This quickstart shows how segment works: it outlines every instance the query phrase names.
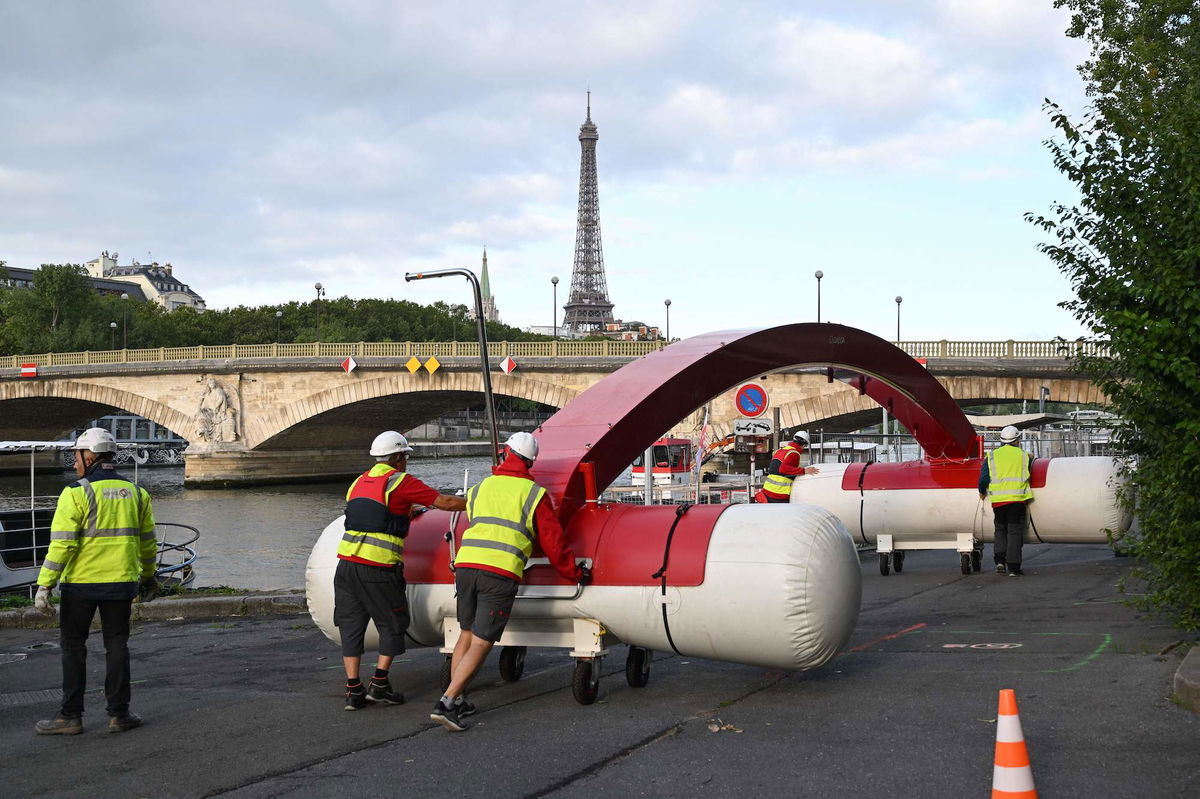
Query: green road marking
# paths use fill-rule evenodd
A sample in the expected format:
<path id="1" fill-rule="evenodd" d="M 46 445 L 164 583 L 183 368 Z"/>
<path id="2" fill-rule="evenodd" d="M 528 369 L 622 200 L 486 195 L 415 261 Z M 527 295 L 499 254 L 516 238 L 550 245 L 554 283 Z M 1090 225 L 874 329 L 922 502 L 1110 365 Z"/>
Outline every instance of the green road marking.
<path id="1" fill-rule="evenodd" d="M 1059 669 L 1049 669 L 1040 671 L 1035 673 L 1059 673 L 1075 671 L 1088 665 L 1106 649 L 1108 648 L 1112 641 L 1112 634 L 1105 633 L 1103 642 L 1090 654 L 1080 661 L 1070 666 Z"/>

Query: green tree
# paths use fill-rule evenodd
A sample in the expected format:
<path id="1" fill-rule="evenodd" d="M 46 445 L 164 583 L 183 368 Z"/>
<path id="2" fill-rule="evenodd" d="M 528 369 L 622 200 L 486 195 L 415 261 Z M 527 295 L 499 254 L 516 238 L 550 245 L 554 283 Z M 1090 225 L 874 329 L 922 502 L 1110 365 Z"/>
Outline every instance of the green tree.
<path id="1" fill-rule="evenodd" d="M 1080 358 L 1080 365 L 1100 384 L 1123 419 L 1117 439 L 1128 461 L 1131 487 L 1127 497 L 1140 522 L 1140 532 L 1130 538 L 1131 552 L 1141 559 L 1135 573 L 1147 580 L 1143 606 L 1165 610 L 1185 629 L 1200 629 L 1200 3 L 1190 0 L 1056 0 L 1055 6 L 1069 8 L 1073 17 L 1066 35 L 1088 42 L 1091 56 L 1079 67 L 1090 100 L 1086 112 L 1074 119 L 1049 100 L 1047 108 L 1060 136 L 1047 143 L 1057 168 L 1075 184 L 1079 193 L 1078 205 L 1055 204 L 1048 216 L 1028 216 L 1053 238 L 1041 248 L 1071 281 L 1078 297 L 1063 305 L 1092 330 L 1092 340 L 1109 342 L 1111 359 Z"/>

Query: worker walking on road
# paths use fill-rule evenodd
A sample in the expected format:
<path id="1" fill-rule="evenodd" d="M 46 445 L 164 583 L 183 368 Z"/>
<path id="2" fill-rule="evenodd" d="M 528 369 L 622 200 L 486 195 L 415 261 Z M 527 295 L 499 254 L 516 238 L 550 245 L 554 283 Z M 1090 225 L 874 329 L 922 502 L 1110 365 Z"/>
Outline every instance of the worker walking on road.
<path id="1" fill-rule="evenodd" d="M 157 549 L 154 515 L 149 494 L 119 474 L 113 464 L 117 445 L 110 431 L 94 427 L 83 432 L 75 443 L 75 470 L 79 479 L 62 490 L 51 525 L 51 541 L 39 574 L 35 606 L 44 613 L 53 613 L 49 602 L 51 589 L 58 583 L 61 594 L 59 618 L 63 676 L 62 706 L 57 718 L 37 722 L 37 734 L 81 734 L 86 682 L 86 643 L 92 621 L 99 610 L 106 656 L 105 691 L 110 732 L 124 732 L 142 725 L 142 718 L 129 711 L 131 688 L 128 644 L 132 603 L 140 588 L 150 596 L 156 591 L 155 564 Z"/>
<path id="2" fill-rule="evenodd" d="M 819 469 L 813 466 L 805 467 L 800 464 L 804 450 L 810 446 L 810 439 L 807 432 L 800 430 L 795 433 L 792 440 L 773 453 L 764 484 L 755 497 L 755 502 L 766 503 L 789 503 L 795 478 L 808 474 L 819 474 Z"/>
<path id="3" fill-rule="evenodd" d="M 1028 504 L 1033 498 L 1030 481 L 1033 458 L 1018 447 L 1022 432 L 1012 425 L 1004 427 L 1000 435 L 1001 446 L 989 452 L 982 465 L 978 488 L 981 500 L 991 498 L 994 520 L 994 556 L 996 573 L 1021 576 L 1022 550 L 1028 523 Z"/>
<path id="4" fill-rule="evenodd" d="M 343 538 L 338 547 L 338 562 L 334 578 L 334 624 L 338 626 L 347 682 L 344 710 L 355 711 L 372 702 L 394 705 L 404 703 L 403 695 L 390 687 L 389 670 L 395 656 L 405 652 L 404 637 L 409 621 L 402 553 L 414 504 L 452 511 L 465 510 L 465 499 L 441 493 L 406 473 L 407 457 L 412 450 L 403 434 L 389 430 L 375 437 L 370 452 L 378 462 L 355 480 L 347 491 Z M 374 621 L 379 637 L 379 658 L 368 688 L 363 686 L 359 672 L 367 622 Z"/>
<path id="5" fill-rule="evenodd" d="M 470 524 L 464 533 L 455 561 L 455 580 L 457 596 L 457 618 L 461 631 L 452 658 L 450 684 L 431 712 L 431 718 L 454 732 L 468 728 L 463 719 L 475 712 L 475 707 L 465 700 L 465 692 L 495 642 L 499 640 L 508 621 L 525 567 L 536 541 L 562 578 L 587 586 L 591 580 L 590 569 L 577 565 L 571 549 L 565 544 L 563 531 L 544 488 L 534 482 L 529 471 L 538 455 L 538 443 L 530 433 L 517 432 L 506 441 L 506 458 L 487 478 L 467 491 L 467 511 Z"/>

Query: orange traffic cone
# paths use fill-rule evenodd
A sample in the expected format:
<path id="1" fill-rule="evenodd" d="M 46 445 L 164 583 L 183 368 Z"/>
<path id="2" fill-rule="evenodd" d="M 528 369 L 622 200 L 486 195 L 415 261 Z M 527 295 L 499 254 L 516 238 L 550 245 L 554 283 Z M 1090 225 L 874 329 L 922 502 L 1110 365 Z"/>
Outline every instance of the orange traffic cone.
<path id="1" fill-rule="evenodd" d="M 999 694 L 999 702 L 993 780 L 992 799 L 1036 799 L 1037 794 L 1034 784 L 1029 757 L 1020 722 L 1014 690 L 1002 689 Z"/>

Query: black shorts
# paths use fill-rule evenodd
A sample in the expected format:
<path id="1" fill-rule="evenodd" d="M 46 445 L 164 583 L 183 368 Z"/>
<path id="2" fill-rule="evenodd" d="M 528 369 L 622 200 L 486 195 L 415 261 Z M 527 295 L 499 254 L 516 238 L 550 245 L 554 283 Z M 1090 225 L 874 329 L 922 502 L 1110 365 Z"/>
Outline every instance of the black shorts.
<path id="1" fill-rule="evenodd" d="M 400 655 L 405 651 L 404 636 L 410 621 L 406 595 L 406 586 L 402 563 L 393 568 L 370 566 L 339 558 L 334 579 L 334 594 L 335 598 L 334 623 L 339 629 L 342 642 L 342 655 L 349 657 L 362 655 L 364 648 L 364 634 L 369 621 L 374 621 L 379 635 L 379 654 L 386 656 Z"/>
<path id="2" fill-rule="evenodd" d="M 464 566 L 456 569 L 455 582 L 457 595 L 457 619 L 461 629 L 470 632 L 475 636 L 494 643 L 499 640 L 509 619 L 519 586 L 518 581 L 483 570 Z"/>

